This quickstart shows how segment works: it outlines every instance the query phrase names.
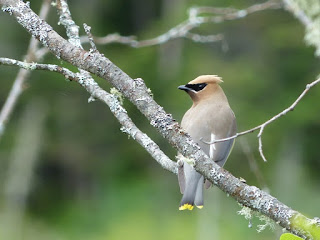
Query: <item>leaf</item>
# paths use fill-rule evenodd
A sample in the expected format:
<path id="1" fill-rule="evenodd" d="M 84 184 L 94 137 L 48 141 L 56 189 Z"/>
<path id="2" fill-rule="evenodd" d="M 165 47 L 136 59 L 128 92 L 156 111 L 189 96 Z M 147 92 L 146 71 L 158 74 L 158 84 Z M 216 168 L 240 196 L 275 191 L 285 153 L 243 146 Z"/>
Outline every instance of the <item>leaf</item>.
<path id="1" fill-rule="evenodd" d="M 290 233 L 285 233 L 280 236 L 280 240 L 299 240 L 303 239 L 299 237 Z"/>

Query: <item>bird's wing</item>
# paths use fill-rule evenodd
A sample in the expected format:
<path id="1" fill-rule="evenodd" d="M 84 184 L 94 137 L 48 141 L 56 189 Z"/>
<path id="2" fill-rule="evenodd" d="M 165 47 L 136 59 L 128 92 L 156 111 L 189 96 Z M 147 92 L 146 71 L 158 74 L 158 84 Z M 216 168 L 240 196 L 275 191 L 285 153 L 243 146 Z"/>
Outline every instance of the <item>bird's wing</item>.
<path id="1" fill-rule="evenodd" d="M 178 166 L 178 180 L 181 194 L 183 194 L 185 189 L 185 184 L 186 184 L 185 180 L 184 167 L 184 163 L 185 165 L 184 161 L 181 161 Z"/>
<path id="2" fill-rule="evenodd" d="M 224 142 L 220 142 L 215 144 L 214 143 L 215 147 L 212 158 L 219 166 L 223 166 L 227 160 L 234 144 L 234 139 L 229 140 Z M 236 122 L 235 118 L 234 118 L 227 133 L 225 134 L 221 137 L 219 138 L 225 138 L 230 137 L 236 134 L 237 129 Z"/>

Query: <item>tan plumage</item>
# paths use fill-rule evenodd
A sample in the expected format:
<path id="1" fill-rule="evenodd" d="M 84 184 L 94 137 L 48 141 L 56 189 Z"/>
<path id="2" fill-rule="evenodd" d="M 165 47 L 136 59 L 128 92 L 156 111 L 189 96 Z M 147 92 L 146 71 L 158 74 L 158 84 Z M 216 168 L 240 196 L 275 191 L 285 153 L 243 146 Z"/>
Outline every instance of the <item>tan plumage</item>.
<path id="1" fill-rule="evenodd" d="M 217 75 L 204 75 L 198 77 L 185 85 L 179 86 L 179 89 L 186 91 L 192 99 L 193 103 L 192 107 L 185 113 L 181 123 L 182 127 L 211 159 L 221 166 L 223 166 L 227 159 L 232 148 L 234 140 L 231 140 L 210 145 L 204 142 L 207 142 L 232 136 L 236 134 L 236 120 L 233 112 L 230 107 L 227 99 L 222 89 L 219 85 L 222 81 Z M 181 191 L 183 194 L 179 209 L 183 210 L 187 209 L 192 210 L 195 204 L 198 208 L 203 208 L 203 186 L 204 180 L 203 176 L 196 172 L 188 163 L 184 162 L 183 167 L 179 168 L 179 183 Z M 210 186 L 210 182 L 206 182 L 206 187 Z"/>

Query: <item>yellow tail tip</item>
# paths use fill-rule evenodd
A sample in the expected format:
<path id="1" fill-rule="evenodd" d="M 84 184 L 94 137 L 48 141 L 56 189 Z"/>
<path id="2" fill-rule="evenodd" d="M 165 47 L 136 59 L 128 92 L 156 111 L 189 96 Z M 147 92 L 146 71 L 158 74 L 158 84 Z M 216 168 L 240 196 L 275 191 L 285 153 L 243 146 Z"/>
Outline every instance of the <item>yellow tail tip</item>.
<path id="1" fill-rule="evenodd" d="M 194 206 L 190 204 L 187 203 L 179 207 L 179 210 L 187 210 L 185 209 L 191 210 L 195 207 Z"/>
<path id="2" fill-rule="evenodd" d="M 202 209 L 203 207 L 203 205 L 198 205 L 200 206 L 196 206 L 197 208 Z"/>

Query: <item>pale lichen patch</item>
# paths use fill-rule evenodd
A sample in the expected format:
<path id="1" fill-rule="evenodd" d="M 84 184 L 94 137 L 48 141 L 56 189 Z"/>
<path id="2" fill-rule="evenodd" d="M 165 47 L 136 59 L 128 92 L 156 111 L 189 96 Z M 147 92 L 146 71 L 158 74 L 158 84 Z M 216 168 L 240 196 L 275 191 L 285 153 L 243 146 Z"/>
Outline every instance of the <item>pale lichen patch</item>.
<path id="1" fill-rule="evenodd" d="M 131 133 L 131 129 L 128 128 L 124 126 L 123 125 L 120 129 L 120 131 L 128 135 L 128 139 L 130 139 Z"/>
<path id="2" fill-rule="evenodd" d="M 14 8 L 11 6 L 4 6 L 1 8 L 3 12 L 6 12 L 9 13 L 11 16 L 13 13 Z"/>
<path id="3" fill-rule="evenodd" d="M 122 93 L 115 88 L 114 87 L 110 89 L 110 93 L 114 95 L 118 100 L 121 105 L 123 105 L 124 101 L 124 99 Z"/>

